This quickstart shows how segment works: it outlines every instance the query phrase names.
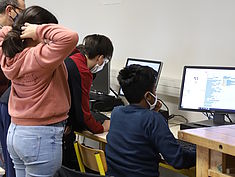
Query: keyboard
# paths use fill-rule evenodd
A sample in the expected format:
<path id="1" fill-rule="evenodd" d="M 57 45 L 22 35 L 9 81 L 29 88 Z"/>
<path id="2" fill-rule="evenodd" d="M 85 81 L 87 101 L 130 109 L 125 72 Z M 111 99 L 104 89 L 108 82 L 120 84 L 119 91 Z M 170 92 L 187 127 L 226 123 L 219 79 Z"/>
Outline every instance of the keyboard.
<path id="1" fill-rule="evenodd" d="M 92 116 L 97 120 L 95 121 L 99 121 L 101 124 L 106 120 L 110 120 L 110 118 L 102 113 L 94 111 L 91 111 Z"/>
<path id="2" fill-rule="evenodd" d="M 182 140 L 178 139 L 177 140 L 178 144 L 180 144 L 182 148 L 188 151 L 196 151 L 196 145 Z"/>

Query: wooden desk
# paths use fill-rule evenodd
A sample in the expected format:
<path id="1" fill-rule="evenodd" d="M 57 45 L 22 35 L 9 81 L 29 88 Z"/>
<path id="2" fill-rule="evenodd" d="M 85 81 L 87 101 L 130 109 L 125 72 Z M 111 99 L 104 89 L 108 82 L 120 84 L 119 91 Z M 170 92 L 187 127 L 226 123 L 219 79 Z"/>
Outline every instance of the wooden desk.
<path id="1" fill-rule="evenodd" d="M 220 177 L 228 177 L 235 176 L 235 125 L 224 125 L 226 126 L 209 127 L 205 128 L 191 129 L 183 130 L 179 131 L 178 135 L 179 139 L 193 143 L 197 145 L 197 151 L 196 174 L 197 177 L 205 177 L 209 176 Z"/>
<path id="2" fill-rule="evenodd" d="M 108 133 L 109 132 L 106 132 L 98 134 L 94 134 L 87 130 L 85 131 L 79 132 L 75 132 L 76 135 L 84 136 L 85 137 L 96 141 L 99 142 L 100 149 L 105 150 L 105 145 L 107 144 L 106 137 Z M 180 127 L 179 126 L 179 125 L 175 126 L 171 126 L 170 128 L 174 136 L 177 137 L 177 133 L 178 133 Z"/>

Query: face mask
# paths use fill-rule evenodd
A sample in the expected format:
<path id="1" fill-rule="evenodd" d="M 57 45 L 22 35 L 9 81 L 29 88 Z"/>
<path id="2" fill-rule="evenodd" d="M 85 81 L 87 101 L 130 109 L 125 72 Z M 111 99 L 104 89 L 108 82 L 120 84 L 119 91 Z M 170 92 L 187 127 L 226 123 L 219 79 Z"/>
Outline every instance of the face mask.
<path id="1" fill-rule="evenodd" d="M 14 18 L 10 16 L 10 17 L 13 21 L 14 23 L 17 18 L 19 14 L 16 12 L 17 11 L 13 9 L 16 14 L 16 16 Z"/>
<path id="2" fill-rule="evenodd" d="M 108 59 L 104 59 L 104 63 L 103 61 L 102 65 L 100 65 L 96 64 L 92 69 L 91 67 L 91 71 L 90 69 L 91 73 L 96 73 L 102 70 L 106 63 L 108 63 L 109 60 Z"/>
<path id="3" fill-rule="evenodd" d="M 18 16 L 18 13 L 14 18 L 10 16 L 10 17 L 13 21 L 14 22 L 15 22 Z"/>
<path id="4" fill-rule="evenodd" d="M 154 103 L 153 104 L 149 104 L 151 103 L 146 99 L 146 101 L 150 107 L 149 109 L 152 110 L 154 109 L 157 103 L 157 94 L 156 96 L 150 92 L 149 92 L 155 99 Z"/>

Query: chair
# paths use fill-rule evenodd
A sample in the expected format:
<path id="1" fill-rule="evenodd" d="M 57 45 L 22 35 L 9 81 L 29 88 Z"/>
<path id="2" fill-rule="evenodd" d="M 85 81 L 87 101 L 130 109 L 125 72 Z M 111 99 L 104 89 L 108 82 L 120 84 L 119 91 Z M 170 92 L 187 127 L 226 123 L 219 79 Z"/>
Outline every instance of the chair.
<path id="1" fill-rule="evenodd" d="M 73 170 L 68 168 L 64 166 L 62 166 L 54 175 L 53 177 L 104 177 L 98 174 L 86 173 Z M 110 176 L 105 176 L 108 177 L 112 177 Z"/>
<path id="2" fill-rule="evenodd" d="M 100 173 L 100 175 L 106 176 L 105 175 L 106 170 L 107 172 L 107 165 L 105 157 L 105 154 L 103 150 L 91 148 L 86 146 L 82 144 L 77 141 L 75 141 L 74 144 L 74 146 L 78 162 L 80 169 L 81 172 L 85 172 L 85 170 L 84 166 L 88 167 L 87 168 Z"/>
<path id="3" fill-rule="evenodd" d="M 179 173 L 189 177 L 195 177 L 196 175 L 196 168 L 194 167 L 187 169 L 176 169 L 170 165 L 168 164 L 164 161 L 163 161 L 159 163 L 159 166 L 173 171 L 177 173 Z"/>

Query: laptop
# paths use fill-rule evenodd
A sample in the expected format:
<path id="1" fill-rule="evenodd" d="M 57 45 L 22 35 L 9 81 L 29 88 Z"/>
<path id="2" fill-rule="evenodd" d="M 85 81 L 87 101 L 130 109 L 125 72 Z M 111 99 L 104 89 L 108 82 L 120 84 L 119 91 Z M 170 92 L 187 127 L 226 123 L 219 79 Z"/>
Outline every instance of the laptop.
<path id="1" fill-rule="evenodd" d="M 126 62 L 126 65 L 124 66 L 128 66 L 134 64 L 138 64 L 144 66 L 148 66 L 152 68 L 156 71 L 157 71 L 158 74 L 156 82 L 156 87 L 158 83 L 160 77 L 161 71 L 163 64 L 161 61 L 153 60 L 144 59 L 128 58 Z M 121 86 L 119 90 L 119 95 L 122 96 L 124 96 L 124 94 L 121 88 Z"/>

